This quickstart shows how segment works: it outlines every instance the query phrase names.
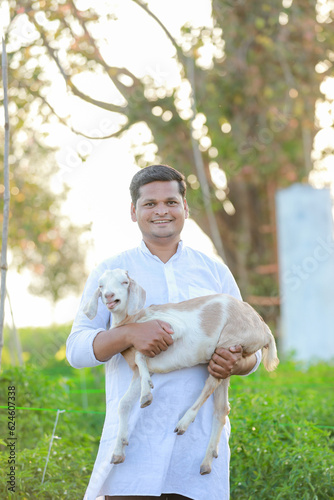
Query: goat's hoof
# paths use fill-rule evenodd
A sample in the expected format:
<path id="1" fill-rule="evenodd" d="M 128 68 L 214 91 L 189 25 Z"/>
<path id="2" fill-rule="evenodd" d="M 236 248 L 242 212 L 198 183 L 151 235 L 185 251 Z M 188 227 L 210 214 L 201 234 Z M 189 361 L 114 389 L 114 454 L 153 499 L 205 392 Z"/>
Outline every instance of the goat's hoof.
<path id="1" fill-rule="evenodd" d="M 111 462 L 109 463 L 114 464 L 119 464 L 124 462 L 125 460 L 125 455 L 115 455 L 113 454 L 111 458 Z"/>
<path id="2" fill-rule="evenodd" d="M 179 435 L 183 435 L 185 432 L 185 430 L 181 429 L 180 430 L 177 426 L 174 430 L 174 432 L 175 432 Z"/>
<path id="3" fill-rule="evenodd" d="M 152 394 L 149 394 L 145 396 L 140 400 L 140 407 L 143 408 L 144 408 L 150 405 L 153 399 L 153 398 Z"/>
<path id="4" fill-rule="evenodd" d="M 200 474 L 203 475 L 210 474 L 211 472 L 211 467 L 208 465 L 201 465 L 200 470 Z"/>

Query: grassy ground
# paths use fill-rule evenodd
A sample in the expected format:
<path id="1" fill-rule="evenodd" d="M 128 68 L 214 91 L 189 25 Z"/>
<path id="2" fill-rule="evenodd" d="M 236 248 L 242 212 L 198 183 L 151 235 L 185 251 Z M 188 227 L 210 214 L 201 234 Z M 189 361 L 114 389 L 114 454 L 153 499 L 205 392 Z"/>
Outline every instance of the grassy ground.
<path id="1" fill-rule="evenodd" d="M 4 353 L 4 369 L 0 381 L 0 407 L 0 462 L 3 473 L 0 488 L 0 498 L 31 499 L 82 499 L 92 469 L 104 420 L 104 368 L 74 370 L 66 363 L 64 345 L 69 330 L 66 326 L 46 329 L 25 329 L 20 332 L 26 364 L 25 368 L 12 368 L 8 349 Z M 262 367 L 251 377 L 232 377 L 230 393 L 232 433 L 231 438 L 231 500 L 298 499 L 334 499 L 334 365 L 321 364 L 305 369 L 293 362 L 282 362 L 275 372 L 268 374 Z M 8 490 L 10 477 L 11 441 L 9 424 L 15 423 L 15 493 Z M 15 387 L 16 415 L 10 415 L 7 409 L 8 387 Z M 58 409 L 67 411 L 58 414 L 58 422 L 43 483 L 42 479 Z"/>

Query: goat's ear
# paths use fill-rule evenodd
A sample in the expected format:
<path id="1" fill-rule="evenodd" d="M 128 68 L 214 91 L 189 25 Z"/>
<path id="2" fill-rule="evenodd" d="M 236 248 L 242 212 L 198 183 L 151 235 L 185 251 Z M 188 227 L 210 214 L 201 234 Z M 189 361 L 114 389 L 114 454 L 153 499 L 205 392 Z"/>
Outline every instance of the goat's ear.
<path id="1" fill-rule="evenodd" d="M 86 304 L 83 309 L 83 311 L 87 316 L 91 320 L 96 316 L 98 307 L 98 299 L 101 295 L 101 293 L 100 288 L 97 288 L 92 297 Z"/>
<path id="2" fill-rule="evenodd" d="M 145 290 L 132 279 L 130 277 L 130 282 L 128 290 L 129 295 L 127 309 L 128 315 L 133 315 L 139 311 L 144 307 L 146 299 L 146 294 Z"/>

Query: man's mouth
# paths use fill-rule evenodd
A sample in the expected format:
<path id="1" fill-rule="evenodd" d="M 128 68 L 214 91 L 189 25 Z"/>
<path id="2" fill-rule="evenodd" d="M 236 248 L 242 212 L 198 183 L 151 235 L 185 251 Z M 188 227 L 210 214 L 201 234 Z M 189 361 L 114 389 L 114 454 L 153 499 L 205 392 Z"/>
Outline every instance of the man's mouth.
<path id="1" fill-rule="evenodd" d="M 166 224 L 172 222 L 171 220 L 156 220 L 152 221 L 153 223 L 158 225 L 161 224 Z"/>
<path id="2" fill-rule="evenodd" d="M 106 302 L 106 305 L 109 310 L 114 308 L 120 301 L 121 300 L 117 299 L 116 300 L 108 302 Z"/>

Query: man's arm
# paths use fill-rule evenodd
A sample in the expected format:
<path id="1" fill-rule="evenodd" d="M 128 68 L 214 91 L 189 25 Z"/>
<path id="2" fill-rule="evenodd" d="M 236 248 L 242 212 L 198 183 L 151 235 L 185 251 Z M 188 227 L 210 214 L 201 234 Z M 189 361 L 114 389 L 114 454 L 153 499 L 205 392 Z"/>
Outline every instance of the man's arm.
<path id="1" fill-rule="evenodd" d="M 257 362 L 257 358 L 255 354 L 245 357 L 243 355 L 243 350 L 240 344 L 229 349 L 219 348 L 216 349 L 209 363 L 208 368 L 209 373 L 216 378 L 220 379 L 224 379 L 232 375 L 247 375 L 255 366 Z"/>
<path id="2" fill-rule="evenodd" d="M 163 321 L 157 320 L 153 320 L 143 323 L 132 323 L 100 332 L 96 336 L 93 343 L 94 354 L 97 360 L 103 362 L 107 361 L 114 355 L 132 347 L 149 357 L 153 357 L 161 352 L 166 350 L 173 342 L 172 336 L 173 330 L 169 324 Z"/>

